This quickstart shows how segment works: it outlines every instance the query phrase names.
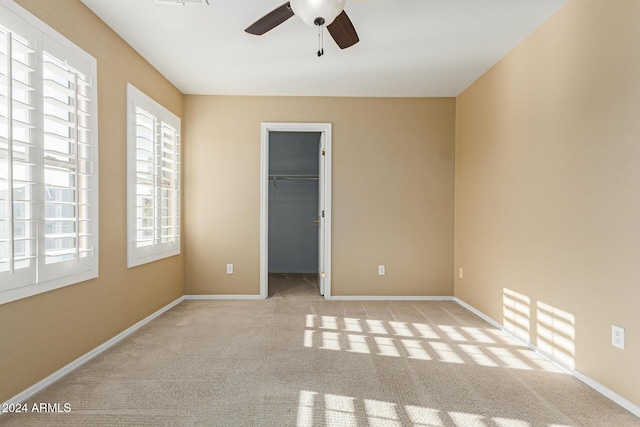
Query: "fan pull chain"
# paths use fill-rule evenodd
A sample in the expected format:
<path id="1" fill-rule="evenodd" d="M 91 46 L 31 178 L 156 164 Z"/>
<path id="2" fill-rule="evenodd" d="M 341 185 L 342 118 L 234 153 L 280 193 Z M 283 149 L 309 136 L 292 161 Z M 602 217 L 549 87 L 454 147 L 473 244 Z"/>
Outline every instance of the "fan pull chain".
<path id="1" fill-rule="evenodd" d="M 318 29 L 318 47 L 317 56 L 319 57 L 323 56 L 324 52 L 323 47 L 323 25 L 317 25 Z"/>

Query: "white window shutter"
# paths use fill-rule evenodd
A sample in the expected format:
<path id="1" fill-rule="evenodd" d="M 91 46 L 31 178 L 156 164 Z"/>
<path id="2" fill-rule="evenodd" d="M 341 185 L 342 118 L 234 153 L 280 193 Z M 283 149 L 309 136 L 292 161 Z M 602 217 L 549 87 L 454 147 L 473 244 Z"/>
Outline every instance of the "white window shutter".
<path id="1" fill-rule="evenodd" d="M 95 59 L 13 2 L 0 4 L 0 304 L 98 277 L 98 224 L 96 63 Z"/>
<path id="2" fill-rule="evenodd" d="M 180 119 L 130 84 L 127 86 L 128 154 L 128 266 L 132 267 L 157 260 L 180 253 Z"/>
<path id="3" fill-rule="evenodd" d="M 43 54 L 43 120 L 44 134 L 43 138 L 44 160 L 44 207 L 45 211 L 43 248 L 44 258 L 41 262 L 42 276 L 49 280 L 81 272 L 89 268 L 89 259 L 92 255 L 94 227 L 91 216 L 92 171 L 93 167 L 91 156 L 91 83 L 86 76 L 45 50 Z"/>
<path id="4" fill-rule="evenodd" d="M 8 290 L 32 284 L 36 281 L 37 227 L 36 180 L 37 182 L 35 135 L 33 131 L 35 124 L 35 52 L 30 46 L 29 32 L 21 22 L 14 18 L 12 28 L 0 28 L 0 280 L 0 290 Z"/>

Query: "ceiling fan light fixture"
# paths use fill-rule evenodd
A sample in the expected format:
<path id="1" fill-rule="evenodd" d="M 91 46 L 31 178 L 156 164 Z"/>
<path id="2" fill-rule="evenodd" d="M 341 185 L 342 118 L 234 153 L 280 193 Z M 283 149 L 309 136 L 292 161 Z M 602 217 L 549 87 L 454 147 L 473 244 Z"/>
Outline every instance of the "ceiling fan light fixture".
<path id="1" fill-rule="evenodd" d="M 335 19 L 344 9 L 346 0 L 290 0 L 290 4 L 293 11 L 303 22 L 310 26 L 323 25 L 330 25 Z"/>

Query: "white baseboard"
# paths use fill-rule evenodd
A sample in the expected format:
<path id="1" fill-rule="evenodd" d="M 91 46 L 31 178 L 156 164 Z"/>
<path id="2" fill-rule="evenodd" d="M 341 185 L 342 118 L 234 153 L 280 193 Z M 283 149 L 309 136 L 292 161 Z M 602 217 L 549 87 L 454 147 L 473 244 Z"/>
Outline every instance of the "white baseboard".
<path id="1" fill-rule="evenodd" d="M 184 298 L 186 300 L 249 300 L 264 299 L 259 295 L 185 295 Z"/>
<path id="2" fill-rule="evenodd" d="M 183 301 L 185 297 L 181 297 L 158 310 L 142 320 L 80 357 L 76 359 L 44 379 L 6 401 L 3 405 L 22 403 L 26 401 L 39 392 L 53 384 L 60 379 L 90 360 L 119 342 L 159 316 L 177 305 Z"/>
<path id="3" fill-rule="evenodd" d="M 552 363 L 556 366 L 574 377 L 609 399 L 638 417 L 640 417 L 640 407 L 605 386 L 585 375 L 579 371 L 563 364 L 550 355 L 541 350 L 533 344 L 525 341 L 510 331 L 505 329 L 503 325 L 465 302 L 456 297 L 452 299 L 460 305 L 519 342 L 525 345 Z"/>
<path id="4" fill-rule="evenodd" d="M 573 376 L 611 400 L 627 410 L 638 417 L 640 417 L 640 406 L 636 405 L 627 399 L 610 389 L 596 381 L 585 375 L 579 371 L 573 369 Z"/>
<path id="5" fill-rule="evenodd" d="M 450 296 L 337 296 L 333 295 L 329 298 L 332 300 L 353 301 L 453 301 L 454 297 Z"/>
<path id="6" fill-rule="evenodd" d="M 356 301 L 453 301 L 454 297 L 450 296 L 332 296 L 326 299 L 329 300 Z M 185 295 L 183 299 L 188 300 L 249 300 L 264 299 L 259 295 Z"/>

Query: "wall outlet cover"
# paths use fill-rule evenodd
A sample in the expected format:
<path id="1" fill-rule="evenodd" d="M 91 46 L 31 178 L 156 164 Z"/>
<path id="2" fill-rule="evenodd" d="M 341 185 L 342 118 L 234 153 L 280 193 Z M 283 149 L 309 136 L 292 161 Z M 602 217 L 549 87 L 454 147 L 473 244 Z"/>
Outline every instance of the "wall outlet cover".
<path id="1" fill-rule="evenodd" d="M 625 332 L 624 328 L 614 325 L 613 324 L 611 329 L 612 333 L 612 344 L 613 346 L 624 350 L 625 348 Z"/>

